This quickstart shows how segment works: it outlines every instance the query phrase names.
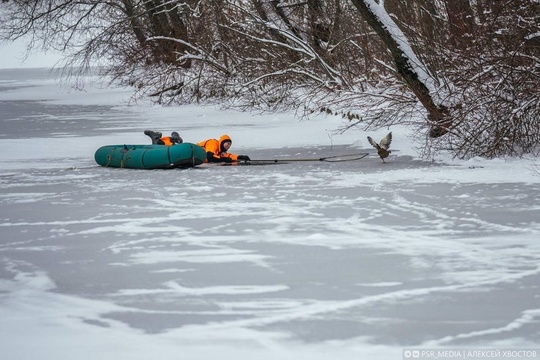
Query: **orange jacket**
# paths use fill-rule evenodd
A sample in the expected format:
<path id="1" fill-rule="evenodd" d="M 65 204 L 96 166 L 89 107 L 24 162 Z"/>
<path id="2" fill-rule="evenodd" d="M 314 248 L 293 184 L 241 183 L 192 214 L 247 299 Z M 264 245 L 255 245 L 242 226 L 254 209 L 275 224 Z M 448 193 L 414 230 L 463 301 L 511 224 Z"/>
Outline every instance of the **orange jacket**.
<path id="1" fill-rule="evenodd" d="M 171 146 L 175 144 L 175 142 L 173 142 L 171 137 L 161 137 L 157 142 L 157 144 L 169 146 Z"/>
<path id="2" fill-rule="evenodd" d="M 223 158 L 229 158 L 234 162 L 238 161 L 238 155 L 229 153 L 223 147 L 223 143 L 228 141 L 232 143 L 231 138 L 227 135 L 222 135 L 219 140 L 214 139 L 210 139 L 197 143 L 197 145 L 203 147 L 207 154 L 207 158 L 204 162 L 223 162 Z"/>

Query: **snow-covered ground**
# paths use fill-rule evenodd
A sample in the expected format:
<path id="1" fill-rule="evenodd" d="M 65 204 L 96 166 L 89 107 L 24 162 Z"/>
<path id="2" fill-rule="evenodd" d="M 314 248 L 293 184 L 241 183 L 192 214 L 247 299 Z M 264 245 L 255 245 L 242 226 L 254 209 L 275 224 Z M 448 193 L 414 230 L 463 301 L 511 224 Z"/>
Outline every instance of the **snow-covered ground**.
<path id="1" fill-rule="evenodd" d="M 540 179 L 538 163 L 533 159 L 451 161 L 443 155 L 433 164 L 419 160 L 408 129 L 399 127 L 367 134 L 359 130 L 336 134 L 342 119 L 323 116 L 300 122 L 290 114 L 250 114 L 199 106 L 166 107 L 129 103 L 130 90 L 87 87 L 82 93 L 59 85 L 44 69 L 0 70 L 0 348 L 2 359 L 296 359 L 401 359 L 404 349 L 419 348 L 540 348 Z M 142 131 L 147 128 L 166 132 L 179 131 L 185 141 L 195 142 L 226 133 L 233 138 L 232 152 L 249 155 L 252 159 L 313 158 L 370 151 L 370 157 L 351 162 L 301 162 L 264 166 L 239 166 L 150 171 L 101 168 L 93 160 L 94 151 L 102 145 L 149 143 Z M 394 133 L 393 153 L 384 165 L 367 143 L 366 135 L 381 139 L 390 130 Z"/>

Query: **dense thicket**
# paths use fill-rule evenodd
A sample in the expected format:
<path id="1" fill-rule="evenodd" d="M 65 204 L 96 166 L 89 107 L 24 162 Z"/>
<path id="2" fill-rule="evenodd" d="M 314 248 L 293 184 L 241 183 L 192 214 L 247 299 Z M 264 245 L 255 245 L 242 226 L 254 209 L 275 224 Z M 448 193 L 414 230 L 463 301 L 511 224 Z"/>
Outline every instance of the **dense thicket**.
<path id="1" fill-rule="evenodd" d="M 349 126 L 369 128 L 401 124 L 414 124 L 428 136 L 427 149 L 449 148 L 458 157 L 481 155 L 489 157 L 537 153 L 540 135 L 540 2 L 532 0 L 211 0 L 5 0 L 0 4 L 2 27 L 0 37 L 7 40 L 30 34 L 36 45 L 66 51 L 69 64 L 80 69 L 100 61 L 109 76 L 136 87 L 140 96 L 148 96 L 161 103 L 178 103 L 190 101 L 216 101 L 241 108 L 260 108 L 273 110 L 298 109 L 299 116 L 322 111 L 349 118 Z"/>

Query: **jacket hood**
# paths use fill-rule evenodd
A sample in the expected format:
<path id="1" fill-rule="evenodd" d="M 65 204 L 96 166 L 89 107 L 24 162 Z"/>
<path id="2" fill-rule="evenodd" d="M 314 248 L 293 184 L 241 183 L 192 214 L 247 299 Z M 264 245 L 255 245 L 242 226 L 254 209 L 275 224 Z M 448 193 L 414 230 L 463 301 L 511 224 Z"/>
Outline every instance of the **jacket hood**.
<path id="1" fill-rule="evenodd" d="M 225 134 L 221 136 L 219 140 L 219 145 L 221 152 L 225 152 L 228 151 L 223 148 L 223 144 L 226 142 L 228 142 L 232 143 L 231 137 Z"/>

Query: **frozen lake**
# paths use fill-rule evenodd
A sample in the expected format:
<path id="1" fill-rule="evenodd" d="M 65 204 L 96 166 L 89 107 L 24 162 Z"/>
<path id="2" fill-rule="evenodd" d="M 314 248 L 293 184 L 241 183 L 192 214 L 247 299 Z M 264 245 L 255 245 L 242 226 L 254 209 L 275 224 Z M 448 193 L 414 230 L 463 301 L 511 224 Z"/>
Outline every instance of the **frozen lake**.
<path id="1" fill-rule="evenodd" d="M 91 88 L 82 93 L 59 87 L 43 70 L 0 70 L 0 346 L 7 359 L 149 359 L 214 359 L 388 359 L 401 359 L 406 348 L 540 348 L 540 177 L 530 161 L 424 162 L 403 149 L 407 146 L 406 129 L 394 129 L 394 152 L 383 165 L 361 132 L 328 136 L 335 120 L 295 121 L 291 115 L 252 115 L 195 106 L 162 108 L 145 104 L 127 105 L 128 90 Z M 148 171 L 101 168 L 94 163 L 93 153 L 100 145 L 148 142 L 143 129 L 178 130 L 185 141 L 195 142 L 229 132 L 234 141 L 232 152 L 247 154 L 253 159 L 315 158 L 365 151 L 371 156 L 351 162 L 303 162 L 264 166 L 238 166 Z M 375 134 L 379 140 L 388 130 Z"/>

